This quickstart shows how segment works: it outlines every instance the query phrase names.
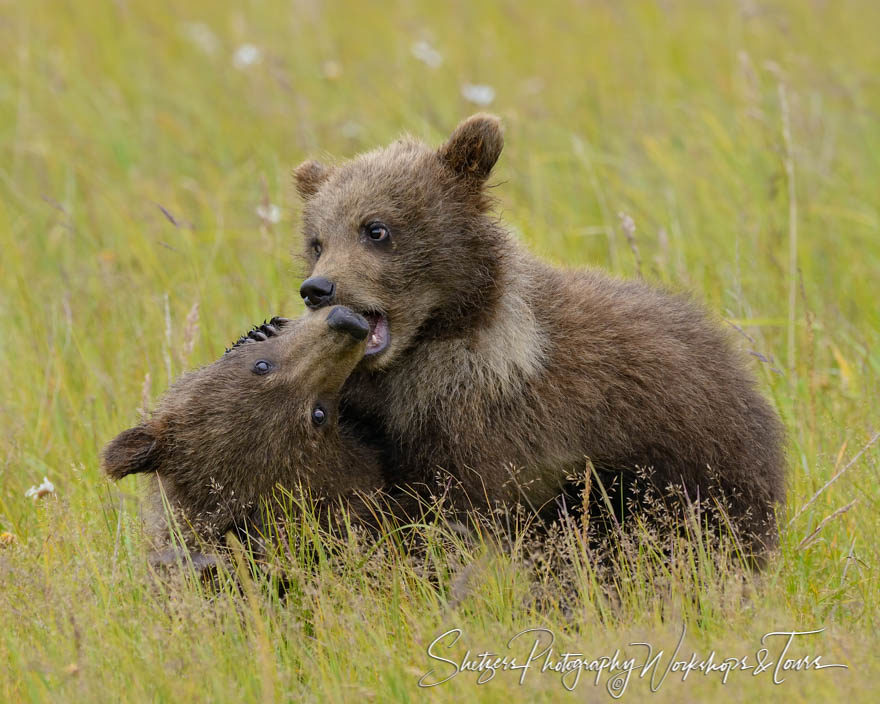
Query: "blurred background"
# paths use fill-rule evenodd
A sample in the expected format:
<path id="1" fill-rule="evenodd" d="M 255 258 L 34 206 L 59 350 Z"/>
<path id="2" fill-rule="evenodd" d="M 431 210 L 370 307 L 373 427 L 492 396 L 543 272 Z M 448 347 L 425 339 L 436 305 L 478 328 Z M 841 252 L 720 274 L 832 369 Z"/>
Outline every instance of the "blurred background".
<path id="1" fill-rule="evenodd" d="M 109 487 L 99 476 L 97 452 L 116 432 L 132 424 L 180 371 L 213 359 L 252 323 L 276 314 L 299 315 L 298 204 L 289 173 L 305 157 L 346 158 L 408 132 L 437 145 L 466 115 L 485 109 L 503 117 L 507 143 L 493 178 L 500 216 L 534 252 L 562 266 L 597 266 L 692 293 L 731 323 L 789 429 L 792 514 L 877 431 L 880 367 L 880 3 L 864 0 L 652 0 L 381 2 L 170 0 L 0 0 L 0 530 L 24 545 L 61 532 L 112 545 L 116 526 Z M 878 454 L 875 446 L 811 510 L 784 543 L 790 557 L 787 592 L 821 605 L 825 587 L 839 597 L 841 560 L 856 553 L 870 576 L 877 577 Z M 801 538 L 824 517 L 855 499 L 854 509 L 834 520 L 811 555 L 794 557 Z M 65 519 L 34 503 L 24 492 L 48 476 Z M 866 603 L 867 594 L 845 592 L 853 603 Z M 876 619 L 876 605 L 857 618 Z"/>

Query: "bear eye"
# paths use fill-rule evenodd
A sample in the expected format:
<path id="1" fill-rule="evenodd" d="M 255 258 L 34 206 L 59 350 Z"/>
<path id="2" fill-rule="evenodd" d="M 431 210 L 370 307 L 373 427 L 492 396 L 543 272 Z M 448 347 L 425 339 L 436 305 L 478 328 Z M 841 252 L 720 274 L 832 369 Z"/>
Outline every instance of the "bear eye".
<path id="1" fill-rule="evenodd" d="M 323 249 L 322 244 L 319 242 L 315 241 L 311 243 L 311 247 L 316 258 L 316 259 L 320 257 L 322 253 Z"/>
<path id="2" fill-rule="evenodd" d="M 259 375 L 263 375 L 268 373 L 274 368 L 274 364 L 272 362 L 265 360 L 260 360 L 255 362 L 252 369 L 253 373 Z"/>
<path id="3" fill-rule="evenodd" d="M 372 222 L 366 226 L 366 233 L 370 240 L 377 242 L 381 242 L 386 240 L 391 236 L 386 225 L 380 222 Z"/>
<path id="4" fill-rule="evenodd" d="M 313 409 L 311 413 L 311 417 L 312 421 L 315 426 L 321 426 L 326 422 L 327 416 L 326 410 L 320 405 L 316 405 Z"/>

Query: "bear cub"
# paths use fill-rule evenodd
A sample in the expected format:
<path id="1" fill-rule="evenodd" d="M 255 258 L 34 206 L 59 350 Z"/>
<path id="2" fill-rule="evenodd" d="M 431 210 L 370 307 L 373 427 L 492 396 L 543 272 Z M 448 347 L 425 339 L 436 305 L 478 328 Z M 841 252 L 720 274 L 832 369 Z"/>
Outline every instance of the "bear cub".
<path id="1" fill-rule="evenodd" d="M 182 376 L 165 394 L 154 413 L 138 426 L 123 431 L 102 452 L 103 469 L 114 481 L 133 473 L 152 473 L 150 536 L 160 545 L 169 543 L 166 502 L 188 545 L 219 542 L 228 530 L 244 531 L 259 524 L 262 499 L 271 499 L 277 485 L 290 491 L 305 490 L 318 499 L 347 502 L 353 512 L 368 510 L 360 500 L 384 484 L 377 454 L 338 421 L 338 396 L 343 383 L 364 355 L 369 324 L 360 316 L 339 305 L 315 317 L 293 321 L 277 318 L 244 336 L 216 362 Z"/>
<path id="2" fill-rule="evenodd" d="M 482 113 L 463 121 L 438 149 L 410 137 L 332 166 L 309 160 L 295 170 L 296 185 L 304 201 L 302 225 L 308 274 L 300 289 L 308 309 L 317 312 L 329 305 L 344 304 L 365 317 L 371 326 L 364 357 L 342 388 L 342 414 L 357 423 L 370 424 L 388 441 L 399 485 L 424 483 L 435 492 L 438 472 L 452 480 L 461 508 L 485 508 L 517 502 L 539 509 L 557 498 L 571 476 L 583 475 L 588 459 L 615 497 L 630 497 L 639 473 L 649 469 L 652 485 L 665 494 L 673 486 L 691 501 L 721 500 L 749 555 L 758 556 L 777 543 L 775 511 L 784 501 L 783 429 L 776 412 L 757 390 L 746 361 L 721 327 L 695 302 L 639 281 L 620 280 L 595 269 L 557 269 L 535 258 L 520 246 L 491 212 L 486 184 L 504 144 L 499 119 Z"/>

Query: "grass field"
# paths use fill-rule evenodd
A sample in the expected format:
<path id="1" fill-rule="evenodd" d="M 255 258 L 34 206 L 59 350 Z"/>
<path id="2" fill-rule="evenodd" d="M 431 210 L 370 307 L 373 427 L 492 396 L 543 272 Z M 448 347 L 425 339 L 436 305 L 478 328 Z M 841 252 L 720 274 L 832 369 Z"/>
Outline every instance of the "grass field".
<path id="1" fill-rule="evenodd" d="M 506 647 L 507 639 L 526 628 L 549 628 L 564 649 L 599 656 L 644 640 L 669 656 L 686 626 L 681 656 L 753 657 L 767 631 L 826 630 L 796 639 L 788 656 L 817 655 L 850 668 L 790 672 L 776 685 L 771 671 L 669 677 L 654 694 L 636 670 L 623 698 L 650 701 L 878 701 L 880 687 L 880 442 L 872 444 L 880 419 L 880 4 L 863 0 L 690 1 L 657 0 L 520 3 L 321 3 L 316 0 L 0 2 L 0 702 L 240 701 L 609 701 L 607 677 L 584 673 L 572 693 L 553 672 L 500 671 L 485 685 L 466 672 L 428 690 L 416 684 L 429 669 L 448 674 L 452 666 L 427 657 L 428 644 L 453 627 L 464 632 L 445 657 L 462 659 L 467 649 L 527 656 L 529 645 Z M 338 559 L 320 558 L 293 569 L 297 595 L 285 603 L 243 576 L 244 591 L 207 598 L 193 587 L 154 584 L 148 576 L 133 479 L 112 487 L 99 473 L 98 452 L 183 370 L 212 360 L 250 324 L 274 313 L 299 315 L 299 272 L 293 258 L 299 207 L 288 174 L 309 155 L 349 156 L 408 131 L 436 143 L 463 117 L 481 108 L 502 115 L 507 135 L 494 189 L 505 221 L 535 252 L 562 265 L 593 265 L 692 291 L 740 329 L 762 384 L 789 428 L 790 489 L 780 550 L 762 577 L 638 558 L 609 588 L 596 586 L 588 564 L 576 575 L 574 609 L 531 596 L 547 589 L 519 556 L 495 557 L 484 547 L 437 540 L 431 579 L 392 548 L 369 555 L 351 543 Z M 472 558 L 482 565 L 462 595 L 454 567 Z M 56 491 L 38 500 L 25 495 L 46 476 Z"/>

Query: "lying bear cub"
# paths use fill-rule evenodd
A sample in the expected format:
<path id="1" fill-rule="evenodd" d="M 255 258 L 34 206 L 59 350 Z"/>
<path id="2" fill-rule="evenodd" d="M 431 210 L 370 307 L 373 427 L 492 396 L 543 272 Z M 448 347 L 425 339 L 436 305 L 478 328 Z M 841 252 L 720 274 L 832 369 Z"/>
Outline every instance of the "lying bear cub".
<path id="1" fill-rule="evenodd" d="M 349 428 L 340 425 L 337 412 L 339 390 L 365 351 L 368 324 L 362 317 L 339 305 L 320 316 L 294 321 L 276 318 L 243 337 L 216 362 L 182 376 L 165 394 L 151 418 L 119 435 L 102 451 L 103 470 L 115 480 L 134 473 L 151 473 L 152 536 L 160 545 L 169 541 L 166 505 L 171 507 L 187 543 L 213 543 L 233 529 L 243 530 L 259 520 L 261 499 L 270 499 L 277 485 L 292 491 L 302 488 L 318 499 L 345 500 L 353 510 L 367 510 L 361 499 L 369 492 L 382 488 L 382 478 L 377 453 L 361 442 Z"/>

